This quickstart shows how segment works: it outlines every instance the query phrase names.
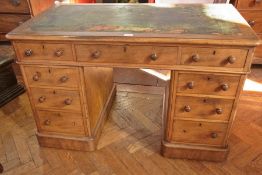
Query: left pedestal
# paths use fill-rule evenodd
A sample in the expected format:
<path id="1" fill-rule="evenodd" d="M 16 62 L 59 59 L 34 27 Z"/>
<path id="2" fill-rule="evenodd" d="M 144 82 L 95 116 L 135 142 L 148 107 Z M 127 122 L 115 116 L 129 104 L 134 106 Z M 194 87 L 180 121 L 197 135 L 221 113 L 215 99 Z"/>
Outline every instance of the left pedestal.
<path id="1" fill-rule="evenodd" d="M 37 137 L 40 145 L 47 147 L 67 149 L 86 151 L 91 151 L 95 150 L 98 139 L 105 120 L 111 108 L 111 105 L 115 96 L 115 87 L 112 78 L 112 68 L 81 67 L 45 65 L 25 65 L 21 64 L 20 66 L 27 89 L 30 101 L 37 127 Z"/>

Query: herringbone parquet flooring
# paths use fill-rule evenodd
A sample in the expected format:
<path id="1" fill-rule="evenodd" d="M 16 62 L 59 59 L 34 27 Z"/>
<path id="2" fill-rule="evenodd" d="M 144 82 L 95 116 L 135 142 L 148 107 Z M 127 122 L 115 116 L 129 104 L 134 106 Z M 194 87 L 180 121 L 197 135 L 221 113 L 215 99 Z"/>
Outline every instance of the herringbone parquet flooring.
<path id="1" fill-rule="evenodd" d="M 105 175 L 109 174 L 126 175 L 132 174 L 135 175 L 160 175 L 164 174 L 177 175 L 262 175 L 262 95 L 254 93 L 250 94 L 244 92 L 241 98 L 239 108 L 233 129 L 233 133 L 230 138 L 230 143 L 231 151 L 227 161 L 220 163 L 175 159 L 168 159 L 163 157 L 159 154 L 161 134 L 160 133 L 162 105 L 162 96 L 158 94 L 150 94 L 122 91 L 118 91 L 109 119 L 105 125 L 98 147 L 98 150 L 94 152 L 84 152 L 63 150 L 39 147 L 35 134 L 36 128 L 27 96 L 24 94 L 14 100 L 2 108 L 0 112 L 0 161 L 4 168 L 4 174 L 12 174 L 16 175 L 21 174 L 36 175 L 40 174 L 53 175 L 76 175 L 80 174 Z M 258 69 L 250 76 L 254 79 L 258 79 L 262 77 L 262 69 Z"/>

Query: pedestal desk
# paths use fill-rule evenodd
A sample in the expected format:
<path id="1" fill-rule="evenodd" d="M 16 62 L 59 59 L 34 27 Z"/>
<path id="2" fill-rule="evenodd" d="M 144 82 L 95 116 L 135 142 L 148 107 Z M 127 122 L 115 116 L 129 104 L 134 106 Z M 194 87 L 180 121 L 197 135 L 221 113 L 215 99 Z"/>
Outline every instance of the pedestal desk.
<path id="1" fill-rule="evenodd" d="M 171 70 L 171 79 L 165 95 L 163 117 L 163 132 L 161 153 L 167 157 L 183 158 L 203 160 L 222 161 L 228 156 L 228 139 L 236 111 L 239 98 L 246 75 L 250 70 L 250 66 L 254 50 L 260 41 L 253 31 L 233 6 L 228 4 L 192 5 L 141 5 L 137 4 L 131 5 L 110 4 L 96 5 L 66 5 L 60 4 L 20 26 L 7 35 L 8 39 L 12 40 L 26 85 L 37 127 L 37 138 L 41 146 L 87 151 L 95 150 L 100 133 L 113 101 L 116 92 L 112 77 L 112 71 L 114 67 L 129 68 L 151 68 Z"/>

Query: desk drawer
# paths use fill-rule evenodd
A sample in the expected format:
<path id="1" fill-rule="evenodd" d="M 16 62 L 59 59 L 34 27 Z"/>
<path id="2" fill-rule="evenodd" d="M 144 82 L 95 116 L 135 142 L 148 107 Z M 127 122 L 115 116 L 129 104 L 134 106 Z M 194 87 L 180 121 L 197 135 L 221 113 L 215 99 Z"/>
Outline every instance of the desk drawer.
<path id="1" fill-rule="evenodd" d="M 261 11 L 255 11 L 257 10 L 251 11 L 240 11 L 240 12 L 246 20 L 254 30 L 254 31 L 258 33 L 262 33 L 262 8 Z"/>
<path id="2" fill-rule="evenodd" d="M 230 75 L 218 74 L 198 73 L 179 73 L 178 80 L 178 85 L 177 92 L 192 94 L 199 94 L 214 95 L 231 96 L 235 96 L 238 86 L 240 80 L 240 76 L 238 75 Z"/>
<path id="3" fill-rule="evenodd" d="M 78 87 L 79 80 L 78 69 L 76 68 L 61 68 L 47 67 L 29 66 L 24 66 L 24 68 L 27 79 L 29 86 L 52 86 L 74 88 Z"/>
<path id="4" fill-rule="evenodd" d="M 178 142 L 186 143 L 203 144 L 213 145 L 222 146 L 224 141 L 228 125 L 224 123 L 204 122 L 190 121 L 178 120 L 174 120 L 174 125 L 172 137 L 173 141 Z"/>
<path id="5" fill-rule="evenodd" d="M 44 109 L 53 108 L 63 110 L 67 110 L 76 111 L 80 112 L 81 110 L 80 101 L 80 97 L 78 91 L 62 90 L 55 89 L 35 88 L 31 88 L 31 91 L 34 103 L 37 108 L 46 108 Z"/>
<path id="6" fill-rule="evenodd" d="M 27 2 L 27 0 L 0 0 L 0 13 L 18 13 L 29 14 L 30 12 L 29 6 Z"/>
<path id="7" fill-rule="evenodd" d="M 19 53 L 20 59 L 25 60 L 45 60 L 64 61 L 70 61 L 74 60 L 71 44 L 53 43 L 32 43 L 24 42 L 26 43 L 20 42 L 18 43 L 17 44 L 18 51 Z"/>
<path id="8" fill-rule="evenodd" d="M 44 111 L 40 110 L 42 111 L 37 111 L 38 116 L 39 120 L 40 128 L 41 132 L 53 132 L 62 134 L 79 135 L 85 135 L 83 121 L 82 119 L 82 115 L 81 114 L 64 112 L 58 112 Z"/>
<path id="9" fill-rule="evenodd" d="M 262 5 L 261 0 L 238 0 L 237 4 L 237 8 L 240 9 L 246 9 L 255 10 L 253 9 L 258 10 L 262 10 Z"/>
<path id="10" fill-rule="evenodd" d="M 181 96 L 177 96 L 176 98 L 175 117 L 177 118 L 198 119 L 216 120 L 227 121 L 229 120 L 234 100 L 227 99 L 200 97 Z"/>
<path id="11" fill-rule="evenodd" d="M 10 14 L 0 14 L 0 32 L 3 33 L 7 33 L 9 32 L 20 25 L 21 24 L 31 18 L 31 16 L 30 15 L 26 15 Z"/>
<path id="12" fill-rule="evenodd" d="M 102 63 L 115 64 L 113 63 L 122 64 L 128 63 L 131 64 L 145 64 L 166 65 L 173 65 L 176 63 L 178 51 L 177 47 L 167 47 L 145 46 L 134 46 L 126 45 L 128 46 L 120 45 L 76 45 L 76 50 L 77 60 L 84 62 Z"/>
<path id="13" fill-rule="evenodd" d="M 242 49 L 232 49 L 212 48 L 192 47 L 185 47 L 181 49 L 181 65 L 202 66 L 225 67 L 236 68 L 243 68 L 245 64 L 245 61 L 247 56 L 248 50 Z"/>

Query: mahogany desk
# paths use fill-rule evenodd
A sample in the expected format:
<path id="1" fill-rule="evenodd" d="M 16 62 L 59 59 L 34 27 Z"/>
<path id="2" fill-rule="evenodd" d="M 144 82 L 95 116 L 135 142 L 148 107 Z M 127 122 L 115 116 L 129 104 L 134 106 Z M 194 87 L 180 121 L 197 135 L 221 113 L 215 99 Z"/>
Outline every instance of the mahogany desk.
<path id="1" fill-rule="evenodd" d="M 228 139 L 236 111 L 239 98 L 246 75 L 250 70 L 250 66 L 255 46 L 259 44 L 259 39 L 233 6 L 228 4 L 194 5 L 172 5 L 166 6 L 146 5 L 121 5 L 117 4 L 89 5 L 64 5 L 60 4 L 20 26 L 7 35 L 8 39 L 12 40 L 22 72 L 27 89 L 38 130 L 37 135 L 40 146 L 89 151 L 96 150 L 96 144 L 115 95 L 115 88 L 112 78 L 112 71 L 114 67 L 132 68 L 153 68 L 171 70 L 171 79 L 166 94 L 163 121 L 162 155 L 169 157 L 219 161 L 223 160 L 227 157 L 228 149 Z"/>

